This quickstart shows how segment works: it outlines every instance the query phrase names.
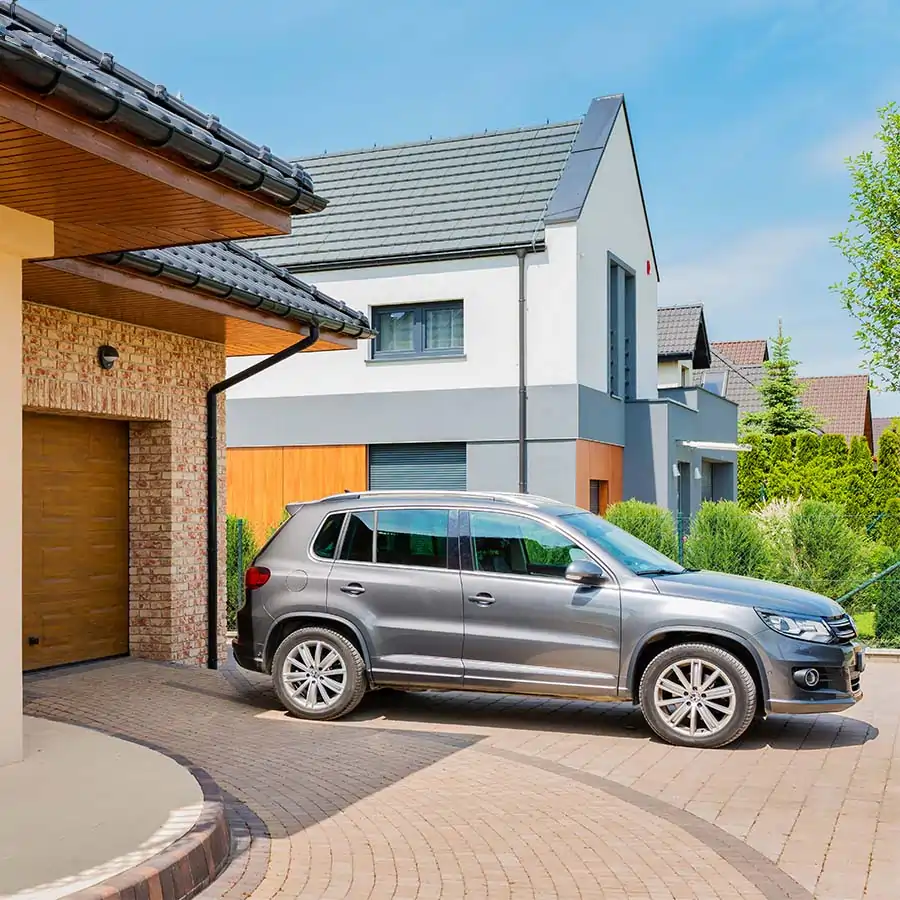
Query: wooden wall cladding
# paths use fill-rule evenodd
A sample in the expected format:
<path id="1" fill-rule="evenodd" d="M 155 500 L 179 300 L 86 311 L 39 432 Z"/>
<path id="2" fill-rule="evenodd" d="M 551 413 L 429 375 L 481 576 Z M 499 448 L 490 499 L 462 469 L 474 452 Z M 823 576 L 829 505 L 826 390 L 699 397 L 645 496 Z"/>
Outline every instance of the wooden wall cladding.
<path id="1" fill-rule="evenodd" d="M 576 440 L 576 503 L 581 508 L 590 509 L 590 480 L 596 480 L 608 483 L 608 502 L 612 504 L 621 501 L 623 494 L 623 447 L 586 440 Z"/>
<path id="2" fill-rule="evenodd" d="M 280 522 L 285 505 L 290 502 L 314 500 L 345 491 L 358 491 L 367 489 L 367 448 L 363 445 L 342 445 L 338 446 L 239 448 L 229 448 L 227 452 L 227 510 L 229 515 L 238 515 L 250 521 L 258 541 L 264 539 L 270 528 Z"/>

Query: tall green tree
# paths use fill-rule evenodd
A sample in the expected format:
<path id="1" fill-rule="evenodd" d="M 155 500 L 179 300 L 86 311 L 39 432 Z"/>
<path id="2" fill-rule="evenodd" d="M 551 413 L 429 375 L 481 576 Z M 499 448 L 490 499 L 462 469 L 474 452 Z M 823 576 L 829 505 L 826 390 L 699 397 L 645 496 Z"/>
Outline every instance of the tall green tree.
<path id="1" fill-rule="evenodd" d="M 845 281 L 832 287 L 840 296 L 845 307 L 861 324 L 856 336 L 866 358 L 866 368 L 893 390 L 900 390 L 900 110 L 894 102 L 879 110 L 880 128 L 875 136 L 881 152 L 866 151 L 847 160 L 852 182 L 849 228 L 831 239 L 850 265 L 850 272 Z"/>
<path id="2" fill-rule="evenodd" d="M 864 531 L 874 518 L 873 495 L 875 478 L 874 463 L 868 443 L 863 436 L 855 436 L 851 439 L 847 464 L 840 493 L 840 499 L 844 506 L 847 519 L 857 531 Z"/>
<path id="3" fill-rule="evenodd" d="M 769 454 L 769 469 L 766 486 L 769 499 L 791 499 L 799 496 L 799 492 L 794 463 L 794 453 L 791 436 L 782 434 L 771 439 Z"/>
<path id="4" fill-rule="evenodd" d="M 900 498 L 900 432 L 888 428 L 881 436 L 879 441 L 874 493 L 875 507 L 877 512 L 885 512 L 890 500 Z"/>
<path id="5" fill-rule="evenodd" d="M 771 342 L 770 359 L 764 363 L 765 375 L 759 389 L 763 410 L 744 416 L 743 423 L 746 428 L 772 435 L 790 435 L 817 427 L 820 422 L 816 414 L 802 405 L 801 396 L 806 387 L 797 380 L 797 361 L 792 358 L 790 352 L 791 339 L 783 333 L 782 323 L 779 319 L 778 334 Z"/>
<path id="6" fill-rule="evenodd" d="M 848 445 L 845 436 L 838 434 L 826 434 L 820 438 L 820 453 L 814 468 L 815 473 L 810 492 L 803 495 L 815 499 L 837 502 L 841 501 L 842 486 L 845 481 L 849 459 Z"/>

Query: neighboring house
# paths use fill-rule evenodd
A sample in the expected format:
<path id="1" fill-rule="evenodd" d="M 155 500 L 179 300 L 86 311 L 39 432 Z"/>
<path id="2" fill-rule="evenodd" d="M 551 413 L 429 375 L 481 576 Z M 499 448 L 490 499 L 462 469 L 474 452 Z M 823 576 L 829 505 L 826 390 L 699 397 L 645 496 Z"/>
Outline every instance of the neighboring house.
<path id="1" fill-rule="evenodd" d="M 737 406 L 722 396 L 722 384 L 714 375 L 703 377 L 695 384 L 695 372 L 709 372 L 711 353 L 703 305 L 694 304 L 680 307 L 661 307 L 658 311 L 658 399 L 649 413 L 660 421 L 650 446 L 655 450 L 655 470 L 666 465 L 665 477 L 659 474 L 654 485 L 634 483 L 631 493 L 636 497 L 667 505 L 686 516 L 691 516 L 701 502 L 713 500 L 732 500 L 736 498 Z M 636 437 L 631 442 L 637 452 L 648 444 Z"/>
<path id="2" fill-rule="evenodd" d="M 876 456 L 880 439 L 884 431 L 892 427 L 898 421 L 897 417 L 875 417 L 872 421 L 874 445 Z"/>
<path id="3" fill-rule="evenodd" d="M 297 359 L 228 393 L 229 510 L 250 516 L 259 531 L 279 519 L 284 502 L 347 489 L 404 487 L 532 492 L 601 512 L 611 502 L 640 491 L 667 503 L 672 459 L 654 456 L 654 439 L 668 455 L 664 422 L 646 406 L 657 401 L 656 264 L 625 104 L 621 95 L 594 99 L 585 117 L 577 121 L 315 157 L 302 161 L 331 202 L 313 230 L 298 218 L 291 236 L 251 242 L 260 253 L 368 312 L 379 337 L 353 353 Z M 630 446 L 629 429 L 641 446 Z M 282 486 L 260 492 L 259 484 Z"/>
<path id="4" fill-rule="evenodd" d="M 6 504 L 0 553 L 6 582 L 0 603 L 7 625 L 0 638 L 0 765 L 22 758 L 22 670 L 130 653 L 150 659 L 213 665 L 224 656 L 224 553 L 219 550 L 212 592 L 207 591 L 207 427 L 224 446 L 224 402 L 212 424 L 207 422 L 207 391 L 225 377 L 227 354 L 259 356 L 283 349 L 319 328 L 321 349 L 345 350 L 369 334 L 367 319 L 240 247 L 228 243 L 149 250 L 141 248 L 288 232 L 291 218 L 325 206 L 305 172 L 224 128 L 221 124 L 13 2 L 0 1 L 0 154 L 8 174 L 0 182 L 0 446 L 4 462 L 0 484 Z M 213 548 L 224 548 L 224 515 L 213 523 Z M 224 494 L 224 451 L 210 486 Z"/>
<path id="5" fill-rule="evenodd" d="M 837 376 L 805 377 L 797 380 L 805 387 L 800 399 L 803 405 L 816 413 L 820 419 L 822 433 L 842 434 L 849 439 L 855 436 L 863 436 L 874 450 L 878 443 L 874 434 L 868 376 L 863 375 L 841 375 Z M 695 382 L 707 384 L 716 383 L 723 385 L 724 395 L 738 404 L 741 416 L 762 410 L 762 401 L 759 389 L 765 376 L 764 364 L 769 358 L 767 340 L 752 341 L 716 342 L 711 344 L 712 360 L 709 368 L 695 375 Z"/>

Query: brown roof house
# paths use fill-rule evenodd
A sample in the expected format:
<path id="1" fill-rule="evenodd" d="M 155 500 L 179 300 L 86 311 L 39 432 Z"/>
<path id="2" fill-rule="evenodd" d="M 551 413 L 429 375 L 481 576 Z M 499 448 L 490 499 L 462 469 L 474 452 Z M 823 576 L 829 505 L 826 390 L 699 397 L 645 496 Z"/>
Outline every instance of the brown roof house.
<path id="1" fill-rule="evenodd" d="M 822 433 L 844 434 L 848 439 L 854 436 L 863 436 L 874 449 L 873 425 L 868 377 L 864 375 L 841 375 L 800 378 L 799 382 L 806 387 L 800 398 L 804 406 L 816 412 L 820 419 Z M 762 403 L 759 388 L 765 376 L 764 364 L 769 358 L 767 340 L 751 340 L 711 343 L 711 367 L 695 374 L 695 382 L 719 385 L 724 395 L 738 404 L 741 416 L 762 410 Z"/>
<path id="2" fill-rule="evenodd" d="M 0 0 L 0 292 L 0 489 L 5 500 L 0 557 L 6 580 L 0 603 L 7 625 L 0 637 L 0 765 L 21 760 L 23 752 L 22 671 L 125 654 L 158 660 L 215 666 L 224 655 L 224 501 L 224 402 L 220 402 L 228 355 L 262 356 L 311 349 L 348 349 L 371 334 L 365 317 L 230 241 L 290 232 L 292 218 L 325 208 L 307 173 L 204 113 L 16 3 Z"/>

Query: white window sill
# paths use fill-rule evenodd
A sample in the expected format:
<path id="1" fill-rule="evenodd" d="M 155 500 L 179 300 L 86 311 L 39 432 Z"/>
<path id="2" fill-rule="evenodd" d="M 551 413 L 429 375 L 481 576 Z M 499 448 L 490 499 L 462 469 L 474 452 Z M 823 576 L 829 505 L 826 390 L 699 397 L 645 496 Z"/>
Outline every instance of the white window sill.
<path id="1" fill-rule="evenodd" d="M 449 354 L 445 356 L 422 356 L 407 358 L 371 358 L 365 360 L 365 365 L 370 366 L 405 365 L 434 364 L 460 362 L 466 361 L 466 354 Z"/>

